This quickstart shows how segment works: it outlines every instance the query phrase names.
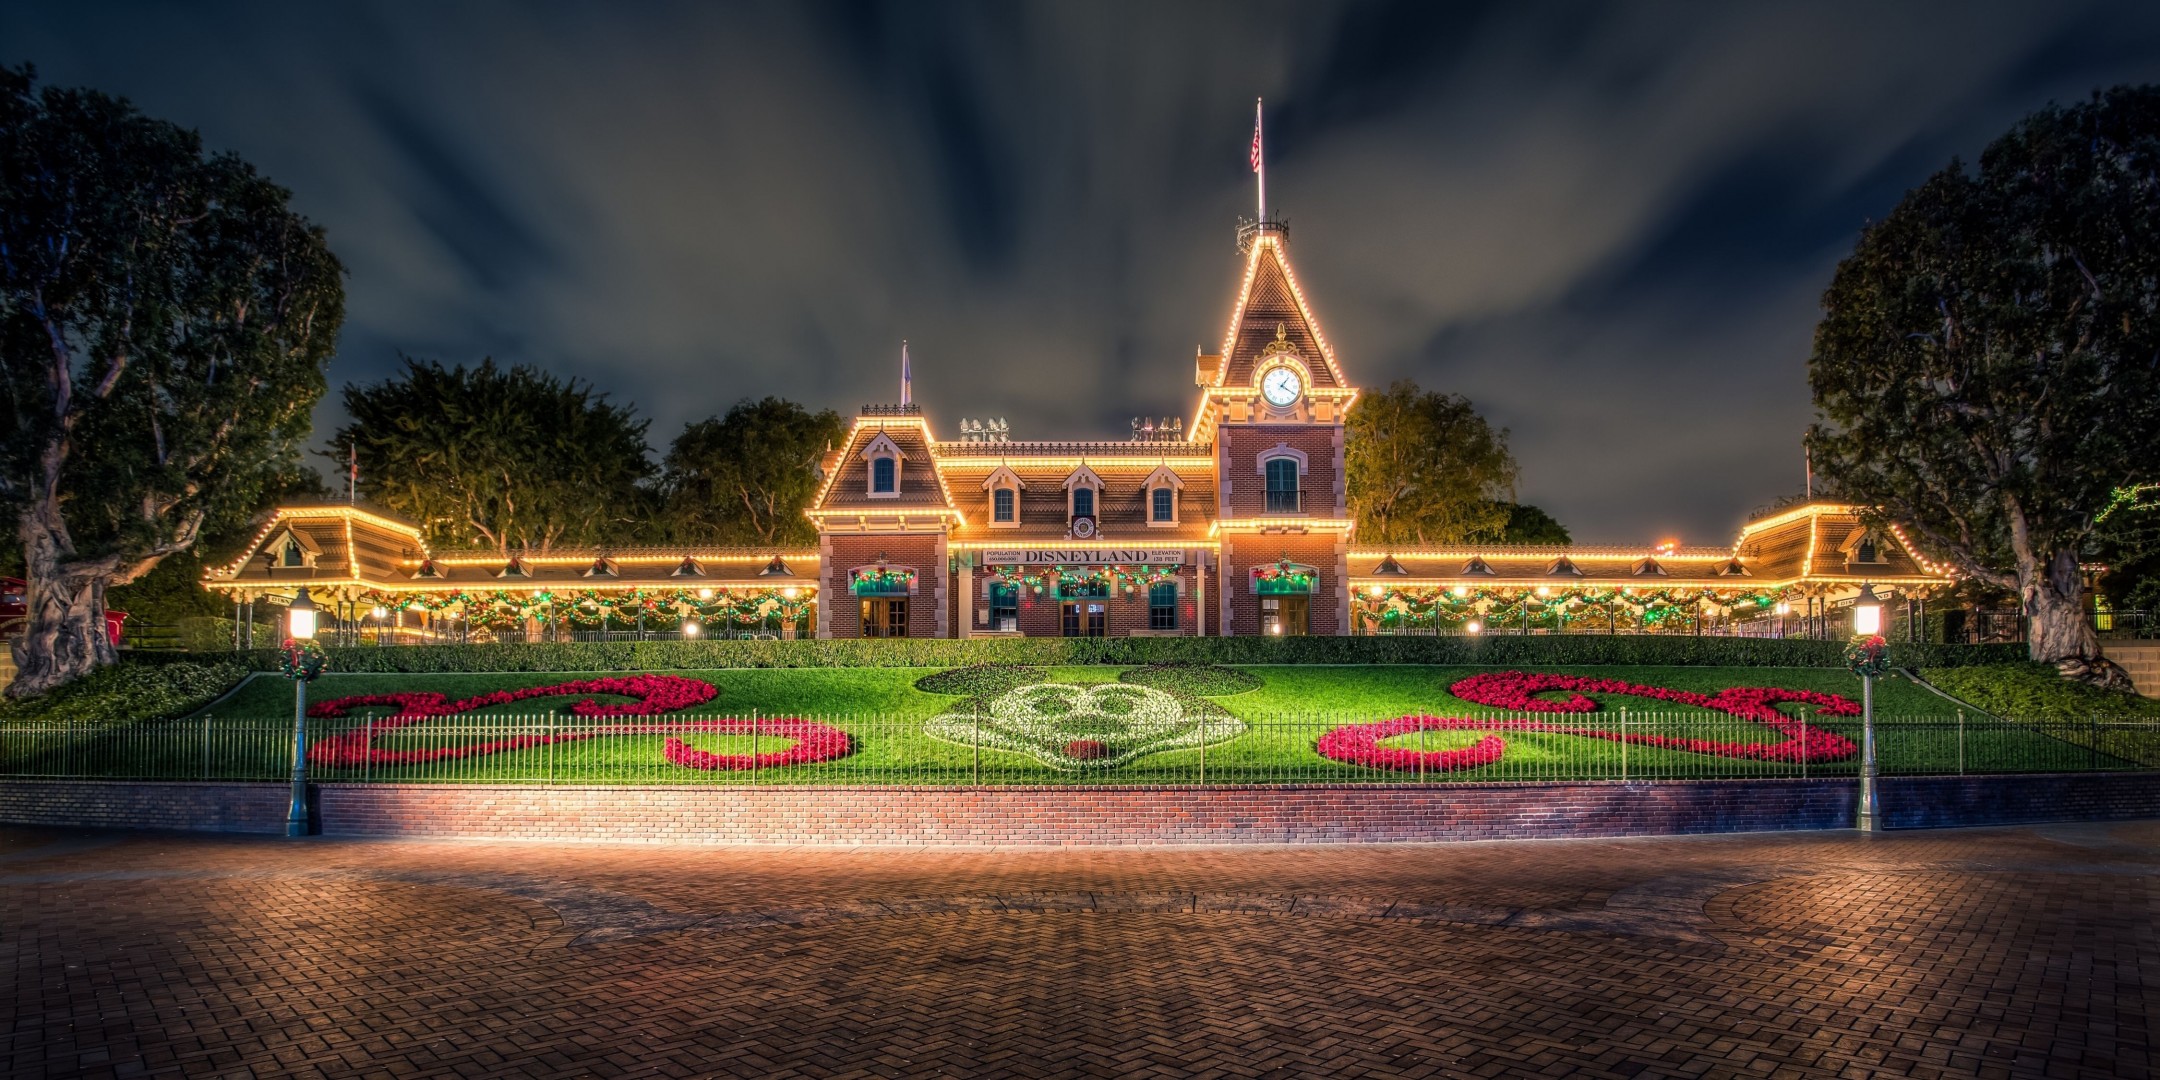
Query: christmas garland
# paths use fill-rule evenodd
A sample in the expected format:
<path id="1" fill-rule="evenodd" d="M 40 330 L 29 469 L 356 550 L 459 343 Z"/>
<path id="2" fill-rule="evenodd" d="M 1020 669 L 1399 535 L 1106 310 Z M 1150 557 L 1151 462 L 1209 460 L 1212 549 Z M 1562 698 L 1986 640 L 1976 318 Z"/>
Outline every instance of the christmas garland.
<path id="1" fill-rule="evenodd" d="M 327 652 L 313 640 L 298 641 L 289 638 L 284 641 L 280 656 L 280 672 L 286 677 L 305 682 L 311 682 L 321 675 L 327 665 Z"/>
<path id="2" fill-rule="evenodd" d="M 1853 674 L 1866 678 L 1880 677 L 1889 670 L 1886 639 L 1880 635 L 1873 635 L 1863 639 L 1856 639 L 1847 646 L 1844 655 L 1844 663 Z"/>

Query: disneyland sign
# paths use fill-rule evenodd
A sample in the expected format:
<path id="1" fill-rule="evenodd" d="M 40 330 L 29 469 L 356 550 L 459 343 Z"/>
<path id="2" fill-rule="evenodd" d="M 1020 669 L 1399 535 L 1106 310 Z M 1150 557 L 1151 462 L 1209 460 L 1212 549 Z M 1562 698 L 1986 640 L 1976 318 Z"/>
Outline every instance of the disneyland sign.
<path id="1" fill-rule="evenodd" d="M 1081 548 L 986 550 L 983 554 L 983 565 L 1080 565 L 1103 564 L 1147 565 L 1180 565 L 1186 562 L 1184 549 L 1127 549 L 1090 547 Z"/>

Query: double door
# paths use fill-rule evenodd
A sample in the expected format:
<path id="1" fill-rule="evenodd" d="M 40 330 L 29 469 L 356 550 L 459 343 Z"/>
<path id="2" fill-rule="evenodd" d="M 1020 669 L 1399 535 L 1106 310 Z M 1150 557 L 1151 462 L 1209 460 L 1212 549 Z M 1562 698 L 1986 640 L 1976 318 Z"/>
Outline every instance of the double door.
<path id="1" fill-rule="evenodd" d="M 1107 598 L 1064 601 L 1061 605 L 1062 635 L 1066 637 L 1105 637 L 1107 633 Z"/>

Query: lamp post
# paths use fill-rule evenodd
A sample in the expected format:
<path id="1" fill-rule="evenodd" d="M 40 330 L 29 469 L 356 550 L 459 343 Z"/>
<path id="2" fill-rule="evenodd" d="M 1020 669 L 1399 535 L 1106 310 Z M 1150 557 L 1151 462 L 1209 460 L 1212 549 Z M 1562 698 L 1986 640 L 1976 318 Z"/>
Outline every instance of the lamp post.
<path id="1" fill-rule="evenodd" d="M 1871 659 L 1855 665 L 1863 683 L 1863 732 L 1859 800 L 1856 816 L 1856 829 L 1866 832 L 1879 831 L 1881 827 L 1878 785 L 1878 762 L 1872 710 L 1872 683 L 1878 662 Z M 1883 605 L 1869 584 L 1864 583 L 1852 606 L 1856 643 L 1866 650 L 1870 641 L 1880 634 Z"/>
<path id="2" fill-rule="evenodd" d="M 1778 617 L 1778 628 L 1777 637 L 1781 639 L 1785 638 L 1787 631 L 1786 622 L 1791 606 L 1789 602 L 1781 599 L 1776 603 L 1775 612 Z"/>
<path id="3" fill-rule="evenodd" d="M 305 654 L 317 632 L 317 609 L 303 586 L 287 609 L 288 664 L 295 688 L 295 718 L 291 800 L 287 820 L 287 837 L 300 837 L 308 834 L 308 821 L 306 787 L 306 741 L 305 718 L 309 676 Z"/>

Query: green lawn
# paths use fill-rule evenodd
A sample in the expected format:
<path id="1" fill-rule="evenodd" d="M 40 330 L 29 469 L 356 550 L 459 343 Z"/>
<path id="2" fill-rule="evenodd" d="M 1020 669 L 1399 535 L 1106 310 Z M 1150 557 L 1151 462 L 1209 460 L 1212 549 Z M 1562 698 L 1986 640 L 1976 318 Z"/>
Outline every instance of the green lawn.
<path id="1" fill-rule="evenodd" d="M 1313 745 L 1330 728 L 1415 714 L 1483 718 L 1496 711 L 1452 697 L 1449 685 L 1487 668 L 1403 666 L 1248 668 L 1264 682 L 1258 689 L 1208 699 L 1248 726 L 1244 734 L 1205 748 L 1157 752 L 1111 770 L 1058 771 L 1023 753 L 940 741 L 923 733 L 926 719 L 970 707 L 970 698 L 922 691 L 914 682 L 935 669 L 856 668 L 734 669 L 683 673 L 719 688 L 713 701 L 668 717 L 805 717 L 831 723 L 851 735 L 853 752 L 826 764 L 733 771 L 692 770 L 664 761 L 661 734 L 611 735 L 418 764 L 319 771 L 327 778 L 749 783 L 1111 783 L 1466 780 L 1767 776 L 1800 776 L 1800 765 L 1644 746 L 1548 731 L 1429 731 L 1398 736 L 1382 745 L 1436 751 L 1465 747 L 1492 733 L 1507 742 L 1501 760 L 1479 768 L 1424 775 L 1367 768 L 1324 758 Z M 91 775 L 275 777 L 289 766 L 292 684 L 278 677 L 260 677 L 190 719 L 121 728 L 58 751 L 50 741 L 0 746 L 13 771 Z M 1876 701 L 1882 760 L 1890 773 L 2078 769 L 2126 764 L 2089 743 L 1972 716 L 1960 725 L 1955 704 L 1895 676 L 1877 682 Z M 376 734 L 373 745 L 394 751 L 457 747 L 523 736 L 554 736 L 618 722 L 568 716 L 572 696 L 494 706 Z M 1588 715 L 1537 714 L 1547 724 L 1729 743 L 1776 743 L 1784 737 L 1764 726 L 1710 710 L 1620 695 L 1591 694 L 1603 709 Z M 1770 686 L 1860 697 L 1856 677 L 1824 669 L 1616 667 L 1543 669 L 1709 693 L 1733 686 Z M 457 699 L 494 690 L 541 686 L 591 676 L 522 674 L 327 674 L 310 688 L 312 699 L 423 690 Z M 689 732 L 689 745 L 718 755 L 772 752 L 792 744 L 773 736 Z M 1045 682 L 1114 683 L 1125 669 L 1098 666 L 1043 669 Z M 348 732 L 369 722 L 360 716 L 311 723 L 316 738 Z M 1859 719 L 1821 718 L 1816 725 L 1858 739 Z M 1851 773 L 1848 761 L 1809 764 L 1809 775 Z"/>

